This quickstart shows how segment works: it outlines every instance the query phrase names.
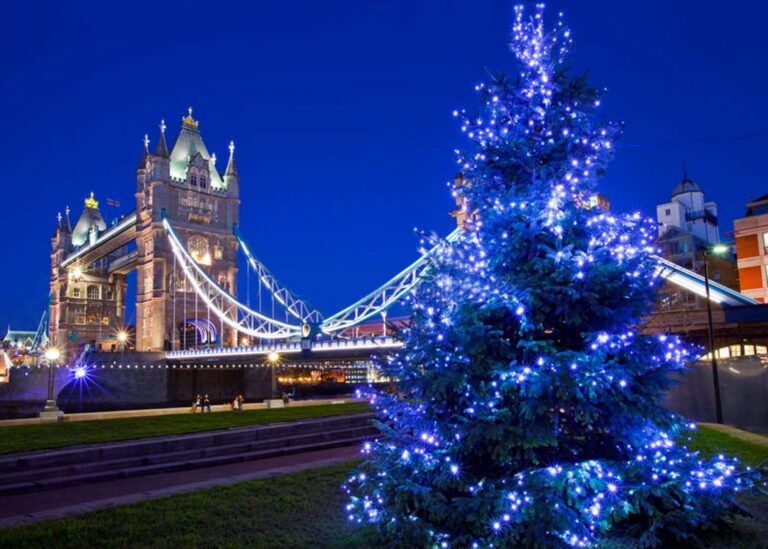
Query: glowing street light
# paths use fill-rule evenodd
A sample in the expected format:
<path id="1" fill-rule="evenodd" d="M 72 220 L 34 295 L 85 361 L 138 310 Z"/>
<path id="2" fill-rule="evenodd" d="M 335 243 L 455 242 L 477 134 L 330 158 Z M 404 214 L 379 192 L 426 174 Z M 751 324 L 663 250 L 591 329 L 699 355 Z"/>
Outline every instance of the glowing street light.
<path id="1" fill-rule="evenodd" d="M 267 359 L 271 366 L 271 384 L 272 388 L 271 395 L 273 399 L 276 398 L 277 387 L 276 382 L 276 365 L 280 359 L 280 355 L 275 351 L 273 351 L 268 354 Z"/>
<path id="2" fill-rule="evenodd" d="M 118 332 L 117 337 L 118 341 L 121 343 L 126 343 L 128 339 L 128 334 L 125 330 L 121 330 L 123 331 Z"/>
<path id="3" fill-rule="evenodd" d="M 56 346 L 51 346 L 45 350 L 44 355 L 48 362 L 48 391 L 47 400 L 43 410 L 43 412 L 47 412 L 51 415 L 59 415 L 61 412 L 57 406 L 54 396 L 54 370 L 57 362 L 61 356 L 61 351 Z"/>
<path id="4" fill-rule="evenodd" d="M 56 347 L 48 347 L 45 351 L 44 356 L 49 362 L 53 362 L 57 361 L 60 357 L 60 350 Z"/>
<path id="5" fill-rule="evenodd" d="M 706 296 L 708 327 L 709 353 L 710 351 L 715 399 L 716 420 L 719 425 L 723 423 L 721 396 L 715 346 L 714 331 L 710 298 L 709 267 L 708 261 L 710 254 L 719 255 L 728 252 L 728 246 L 721 244 L 717 244 L 708 249 L 703 249 L 703 254 L 705 271 L 704 276 Z"/>

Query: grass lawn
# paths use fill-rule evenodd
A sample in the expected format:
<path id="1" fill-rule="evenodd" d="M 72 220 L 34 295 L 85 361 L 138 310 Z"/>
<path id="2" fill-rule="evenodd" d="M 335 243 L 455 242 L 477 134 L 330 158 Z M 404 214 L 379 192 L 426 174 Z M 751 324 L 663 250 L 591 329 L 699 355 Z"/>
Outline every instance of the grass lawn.
<path id="1" fill-rule="evenodd" d="M 66 446 L 108 442 L 164 435 L 171 435 L 314 418 L 369 411 L 367 403 L 345 403 L 281 408 L 265 410 L 246 410 L 238 412 L 192 413 L 72 422 L 6 426 L 0 428 L 0 454 L 62 447 Z"/>
<path id="2" fill-rule="evenodd" d="M 197 492 L 92 512 L 72 518 L 44 522 L 0 531 L 0 547 L 48 548 L 53 547 L 92 548 L 155 547 L 194 548 L 224 547 L 359 548 L 376 547 L 374 534 L 370 529 L 353 527 L 345 521 L 343 514 L 344 499 L 339 486 L 355 462 L 341 464 L 283 476 L 216 487 Z M 720 549 L 768 547 L 768 498 L 746 495 L 741 501 L 755 516 L 751 519 L 735 519 L 733 531 L 707 536 L 705 547 Z M 724 432 L 704 426 L 698 432 L 693 446 L 709 455 L 724 451 L 741 456 L 745 462 L 756 464 L 768 457 L 768 438 L 733 430 Z"/>

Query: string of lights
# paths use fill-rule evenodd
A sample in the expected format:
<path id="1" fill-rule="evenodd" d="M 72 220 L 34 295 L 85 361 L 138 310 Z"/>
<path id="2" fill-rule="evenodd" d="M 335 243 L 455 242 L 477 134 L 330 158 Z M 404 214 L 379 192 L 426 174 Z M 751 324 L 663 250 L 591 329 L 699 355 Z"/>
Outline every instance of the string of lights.
<path id="1" fill-rule="evenodd" d="M 736 512 L 735 494 L 764 481 L 760 473 L 724 455 L 707 460 L 685 446 L 693 426 L 659 405 L 673 375 L 699 354 L 675 337 L 642 335 L 635 328 L 652 306 L 661 275 L 656 256 L 654 223 L 637 214 L 622 215 L 591 211 L 586 201 L 613 155 L 621 127 L 598 118 L 603 93 L 568 74 L 566 62 L 572 36 L 560 17 L 552 29 L 544 27 L 544 5 L 538 5 L 530 17 L 517 5 L 510 44 L 520 70 L 515 76 L 496 75 L 476 87 L 481 103 L 479 114 L 454 111 L 472 149 L 457 154 L 463 182 L 452 189 L 466 216 L 464 233 L 452 244 L 425 237 L 423 243 L 436 245 L 432 271 L 411 299 L 412 324 L 402 330 L 403 348 L 378 362 L 383 374 L 399 381 L 397 396 L 370 389 L 361 392 L 376 409 L 382 435 L 362 446 L 365 464 L 345 481 L 347 517 L 353 523 L 375 523 L 385 543 L 423 547 L 588 547 L 610 540 L 619 546 L 651 546 L 695 541 L 697 530 Z"/>

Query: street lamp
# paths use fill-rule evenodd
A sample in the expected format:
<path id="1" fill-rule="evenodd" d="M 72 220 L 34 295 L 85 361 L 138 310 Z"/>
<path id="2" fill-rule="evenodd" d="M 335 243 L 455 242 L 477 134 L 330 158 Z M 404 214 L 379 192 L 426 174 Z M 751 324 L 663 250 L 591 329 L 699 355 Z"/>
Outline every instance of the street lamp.
<path id="1" fill-rule="evenodd" d="M 721 244 L 713 246 L 710 250 L 705 248 L 703 252 L 705 272 L 704 277 L 706 294 L 706 298 L 708 325 L 708 336 L 712 370 L 715 400 L 716 420 L 718 424 L 722 424 L 723 422 L 721 397 L 718 370 L 716 356 L 711 304 L 710 298 L 709 267 L 708 262 L 709 252 L 718 255 L 727 252 L 728 247 Z"/>
<path id="2" fill-rule="evenodd" d="M 120 351 L 125 351 L 126 345 L 128 341 L 129 336 L 127 330 L 120 330 L 117 334 L 118 345 Z"/>
<path id="3" fill-rule="evenodd" d="M 48 362 L 48 389 L 47 400 L 43 411 L 48 412 L 59 413 L 60 411 L 57 406 L 54 396 L 54 370 L 56 361 L 60 358 L 61 354 L 59 349 L 56 347 L 48 347 L 45 351 L 44 355 Z"/>
<path id="4" fill-rule="evenodd" d="M 273 399 L 276 398 L 277 385 L 276 382 L 276 365 L 280 359 L 280 355 L 275 351 L 273 351 L 268 354 L 267 359 L 271 366 L 271 381 L 272 389 L 271 394 Z"/>

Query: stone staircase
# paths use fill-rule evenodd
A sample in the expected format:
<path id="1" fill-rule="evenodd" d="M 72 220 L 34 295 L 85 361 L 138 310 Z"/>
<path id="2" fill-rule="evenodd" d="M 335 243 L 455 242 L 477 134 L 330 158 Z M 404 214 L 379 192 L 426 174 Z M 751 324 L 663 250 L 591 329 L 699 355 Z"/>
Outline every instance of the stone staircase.
<path id="1" fill-rule="evenodd" d="M 217 466 L 353 445 L 377 434 L 371 423 L 372 414 L 364 413 L 270 425 L 239 428 L 183 435 L 156 437 L 111 443 L 5 455 L 0 455 L 0 496 L 38 490 L 46 490 L 139 476 Z"/>

